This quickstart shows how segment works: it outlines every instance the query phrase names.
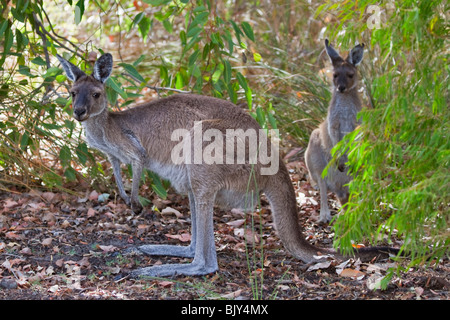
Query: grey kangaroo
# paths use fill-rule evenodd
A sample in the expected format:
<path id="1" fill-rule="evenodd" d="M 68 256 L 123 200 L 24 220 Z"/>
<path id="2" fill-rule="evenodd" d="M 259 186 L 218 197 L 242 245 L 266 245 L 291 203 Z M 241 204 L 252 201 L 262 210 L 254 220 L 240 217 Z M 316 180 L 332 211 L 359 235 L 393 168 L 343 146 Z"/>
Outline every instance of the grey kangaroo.
<path id="1" fill-rule="evenodd" d="M 336 194 L 342 206 L 348 201 L 349 193 L 347 184 L 352 180 L 348 173 L 345 164 L 348 160 L 346 154 L 340 157 L 337 165 L 331 165 L 328 170 L 327 176 L 322 179 L 322 172 L 332 158 L 331 153 L 331 149 L 348 133 L 354 130 L 357 125 L 357 114 L 361 109 L 361 102 L 359 97 L 357 88 L 358 80 L 356 67 L 362 61 L 364 44 L 357 45 L 350 52 L 346 59 L 342 58 L 329 43 L 327 38 L 325 41 L 325 48 L 334 68 L 332 99 L 328 111 L 326 120 L 316 129 L 312 132 L 305 155 L 306 164 L 309 171 L 310 180 L 318 185 L 320 192 L 320 202 L 321 206 L 320 211 L 319 223 L 328 223 L 331 219 L 331 215 L 327 199 L 327 191 L 329 190 Z"/>
<path id="2" fill-rule="evenodd" d="M 232 103 L 216 98 L 187 94 L 179 94 L 149 102 L 121 112 L 108 112 L 104 83 L 111 74 L 113 65 L 112 56 L 108 53 L 103 55 L 96 61 L 92 75 L 87 75 L 76 66 L 57 56 L 73 85 L 70 91 L 72 98 L 74 118 L 82 123 L 88 143 L 106 154 L 111 162 L 121 197 L 130 204 L 133 211 L 140 212 L 142 208 L 138 200 L 138 191 L 140 179 L 143 168 L 147 168 L 170 182 L 177 191 L 188 195 L 191 215 L 191 242 L 189 246 L 158 245 L 144 245 L 136 248 L 146 254 L 177 256 L 193 258 L 192 262 L 185 264 L 167 264 L 146 267 L 132 271 L 131 276 L 155 276 L 200 275 L 212 273 L 218 270 L 218 265 L 214 240 L 213 209 L 215 203 L 235 208 L 240 207 L 249 208 L 247 196 L 254 194 L 253 198 L 264 192 L 270 203 L 275 225 L 282 242 L 290 253 L 297 258 L 307 263 L 312 262 L 318 253 L 332 253 L 338 257 L 342 257 L 337 251 L 315 247 L 306 241 L 298 222 L 296 196 L 286 168 L 275 151 L 279 166 L 275 174 L 266 175 L 261 172 L 267 165 L 258 159 L 256 164 L 250 164 L 248 154 L 245 155 L 245 161 L 219 164 L 194 161 L 174 164 L 172 151 L 180 145 L 177 139 L 173 139 L 173 132 L 181 128 L 193 138 L 200 123 L 203 134 L 210 132 L 219 132 L 226 135 L 228 129 L 251 130 L 259 130 L 261 126 L 249 115 Z M 119 163 L 131 164 L 133 171 L 131 197 L 127 196 L 122 183 Z M 379 248 L 374 250 L 358 250 L 357 255 L 369 259 L 382 252 Z M 270 140 L 259 139 L 258 143 L 272 149 Z M 209 145 L 206 140 L 199 143 L 204 147 Z"/>

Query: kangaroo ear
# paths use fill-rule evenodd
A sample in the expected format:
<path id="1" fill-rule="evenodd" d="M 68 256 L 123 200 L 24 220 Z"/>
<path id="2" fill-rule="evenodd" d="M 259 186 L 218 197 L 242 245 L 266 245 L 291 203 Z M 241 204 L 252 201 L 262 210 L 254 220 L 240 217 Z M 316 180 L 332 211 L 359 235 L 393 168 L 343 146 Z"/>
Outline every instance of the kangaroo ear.
<path id="1" fill-rule="evenodd" d="M 62 66 L 68 78 L 73 82 L 74 82 L 81 77 L 85 75 L 86 74 L 82 71 L 76 66 L 70 62 L 58 55 L 56 55 Z"/>
<path id="2" fill-rule="evenodd" d="M 93 75 L 95 79 L 96 79 L 103 83 L 108 79 L 111 74 L 113 65 L 113 59 L 111 54 L 109 53 L 105 53 L 107 54 L 104 54 L 95 62 Z"/>
<path id="3" fill-rule="evenodd" d="M 325 41 L 325 46 L 327 53 L 333 64 L 334 64 L 339 61 L 343 61 L 339 54 L 332 46 L 329 42 L 327 38 Z"/>
<path id="4" fill-rule="evenodd" d="M 359 65 L 361 62 L 363 58 L 364 48 L 364 44 L 359 44 L 353 48 L 350 52 L 348 58 L 347 56 L 347 61 L 355 66 Z"/>

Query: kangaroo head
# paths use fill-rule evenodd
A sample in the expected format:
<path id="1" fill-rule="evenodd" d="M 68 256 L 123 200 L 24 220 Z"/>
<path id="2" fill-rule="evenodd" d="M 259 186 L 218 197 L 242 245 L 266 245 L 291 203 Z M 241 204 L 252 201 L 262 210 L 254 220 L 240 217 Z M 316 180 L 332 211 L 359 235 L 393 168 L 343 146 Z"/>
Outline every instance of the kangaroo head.
<path id="1" fill-rule="evenodd" d="M 76 66 L 58 55 L 57 56 L 67 76 L 73 83 L 70 93 L 72 97 L 73 113 L 74 118 L 79 121 L 84 121 L 91 117 L 98 115 L 106 109 L 107 105 L 107 98 L 104 84 L 110 75 L 112 70 L 113 63 L 112 54 L 106 53 L 99 58 L 95 63 L 93 73 L 88 76 Z"/>
<path id="2" fill-rule="evenodd" d="M 352 49 L 346 59 L 343 59 L 339 54 L 329 43 L 328 39 L 325 39 L 325 47 L 328 55 L 332 62 L 334 71 L 333 76 L 333 83 L 337 93 L 344 93 L 356 87 L 358 82 L 357 75 L 357 70 L 356 68 L 362 60 L 364 48 L 364 44 L 359 44 Z"/>

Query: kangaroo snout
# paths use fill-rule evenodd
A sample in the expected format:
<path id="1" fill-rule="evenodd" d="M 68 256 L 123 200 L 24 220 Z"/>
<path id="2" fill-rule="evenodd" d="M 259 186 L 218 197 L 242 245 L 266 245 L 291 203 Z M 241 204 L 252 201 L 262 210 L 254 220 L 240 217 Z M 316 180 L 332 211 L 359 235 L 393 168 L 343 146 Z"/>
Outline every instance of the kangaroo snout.
<path id="1" fill-rule="evenodd" d="M 337 90 L 342 93 L 346 90 L 346 86 L 342 85 L 338 85 Z"/>
<path id="2" fill-rule="evenodd" d="M 87 110 L 84 108 L 75 108 L 73 112 L 74 118 L 79 121 L 82 121 L 87 119 Z"/>

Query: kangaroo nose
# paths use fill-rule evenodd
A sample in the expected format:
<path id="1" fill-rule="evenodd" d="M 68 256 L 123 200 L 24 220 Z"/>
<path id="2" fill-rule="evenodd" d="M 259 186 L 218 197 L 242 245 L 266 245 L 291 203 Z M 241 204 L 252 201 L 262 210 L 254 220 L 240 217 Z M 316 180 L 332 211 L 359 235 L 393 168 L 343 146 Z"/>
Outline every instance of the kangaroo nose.
<path id="1" fill-rule="evenodd" d="M 345 91 L 346 87 L 341 85 L 340 86 L 339 84 L 338 89 L 341 93 Z"/>
<path id="2" fill-rule="evenodd" d="M 84 109 L 76 109 L 75 108 L 74 113 L 76 116 L 76 118 L 80 119 L 86 112 L 86 110 Z"/>

